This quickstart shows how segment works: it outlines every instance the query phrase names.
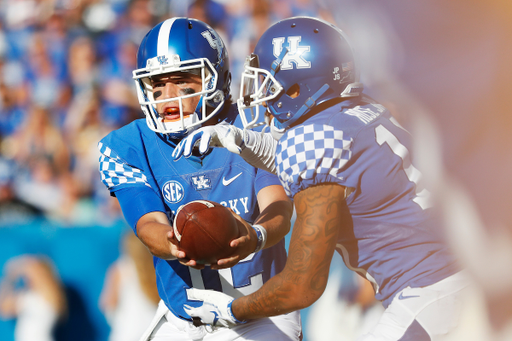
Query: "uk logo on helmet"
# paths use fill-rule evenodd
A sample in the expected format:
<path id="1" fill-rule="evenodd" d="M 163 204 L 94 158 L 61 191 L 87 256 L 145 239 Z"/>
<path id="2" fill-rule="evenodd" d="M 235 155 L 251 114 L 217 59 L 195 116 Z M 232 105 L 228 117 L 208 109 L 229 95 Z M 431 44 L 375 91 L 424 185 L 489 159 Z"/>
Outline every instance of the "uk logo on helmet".
<path id="1" fill-rule="evenodd" d="M 219 45 L 223 43 L 220 42 L 219 44 L 218 40 L 218 39 L 214 32 L 213 36 L 212 33 L 212 32 L 208 30 L 204 31 L 201 34 L 208 42 L 212 49 L 214 49 L 217 51 L 218 57 L 220 60 L 222 51 L 221 47 L 223 46 Z"/>
<path id="2" fill-rule="evenodd" d="M 168 62 L 168 58 L 165 56 L 158 56 L 157 58 L 161 66 L 162 65 L 166 65 Z"/>
<path id="3" fill-rule="evenodd" d="M 300 46 L 299 44 L 302 38 L 301 36 L 289 36 L 287 39 L 289 52 L 284 56 L 281 65 L 280 70 L 289 70 L 293 69 L 293 63 L 299 69 L 311 68 L 311 62 L 304 59 L 302 55 L 306 52 L 310 52 L 310 46 Z M 272 40 L 273 46 L 273 53 L 276 58 L 280 57 L 283 47 L 286 37 L 277 37 Z"/>

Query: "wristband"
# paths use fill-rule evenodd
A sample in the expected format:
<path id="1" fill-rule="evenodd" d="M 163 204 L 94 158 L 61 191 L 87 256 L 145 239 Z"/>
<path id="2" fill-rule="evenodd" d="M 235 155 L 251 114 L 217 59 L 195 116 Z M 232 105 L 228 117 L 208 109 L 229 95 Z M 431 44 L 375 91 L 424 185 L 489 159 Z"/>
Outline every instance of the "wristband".
<path id="1" fill-rule="evenodd" d="M 243 324 L 247 322 L 247 320 L 245 320 L 241 321 L 236 318 L 233 313 L 232 308 L 232 304 L 234 300 L 232 300 L 228 305 L 228 313 L 232 320 L 237 324 Z"/>
<path id="2" fill-rule="evenodd" d="M 257 244 L 256 248 L 254 252 L 255 253 L 259 251 L 264 248 L 266 243 L 267 237 L 267 232 L 265 228 L 263 226 L 259 225 L 252 225 L 252 226 L 256 233 L 257 237 Z"/>

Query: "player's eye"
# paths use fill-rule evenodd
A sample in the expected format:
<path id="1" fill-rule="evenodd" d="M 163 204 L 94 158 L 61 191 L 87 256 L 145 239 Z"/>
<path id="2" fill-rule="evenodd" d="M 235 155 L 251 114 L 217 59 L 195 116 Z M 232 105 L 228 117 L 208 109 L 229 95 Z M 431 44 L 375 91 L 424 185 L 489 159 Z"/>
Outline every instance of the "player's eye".
<path id="1" fill-rule="evenodd" d="M 194 89 L 190 88 L 185 88 L 181 90 L 181 93 L 184 95 L 188 95 L 196 93 L 196 91 Z"/>

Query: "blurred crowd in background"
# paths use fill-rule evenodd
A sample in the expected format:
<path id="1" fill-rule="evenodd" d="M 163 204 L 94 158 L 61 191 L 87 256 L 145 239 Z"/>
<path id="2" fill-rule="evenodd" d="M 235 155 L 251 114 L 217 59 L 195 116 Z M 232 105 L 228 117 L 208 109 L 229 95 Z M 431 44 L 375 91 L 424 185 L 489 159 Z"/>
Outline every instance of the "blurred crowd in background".
<path id="1" fill-rule="evenodd" d="M 0 0 L 0 228 L 31 224 L 28 229 L 0 229 L 0 265 L 3 269 L 3 282 L 0 286 L 0 314 L 8 319 L 16 315 L 9 297 L 20 288 L 49 293 L 46 304 L 23 305 L 27 297 L 19 302 L 19 309 L 37 306 L 49 325 L 67 316 L 71 338 L 60 335 L 57 340 L 106 340 L 101 323 L 116 324 L 116 304 L 127 307 L 120 298 L 133 295 L 112 296 L 113 292 L 145 291 L 146 283 L 140 282 L 140 289 L 121 286 L 122 278 L 134 278 L 141 266 L 127 260 L 131 252 L 125 247 L 113 251 L 119 244 L 126 245 L 121 233 L 111 233 L 105 228 L 125 223 L 115 197 L 111 198 L 99 179 L 97 142 L 109 132 L 143 116 L 138 103 L 132 78 L 138 45 L 146 33 L 157 23 L 173 16 L 188 16 L 204 21 L 217 30 L 228 47 L 232 76 L 232 96 L 237 98 L 243 62 L 262 33 L 278 19 L 300 15 L 312 15 L 334 23 L 349 33 L 360 58 L 361 76 L 368 93 L 384 103 L 417 138 L 421 167 L 445 211 L 450 242 L 484 291 L 488 308 L 478 306 L 468 325 L 474 325 L 489 318 L 496 330 L 507 328 L 512 336 L 512 246 L 510 198 L 512 162 L 511 108 L 512 6 L 508 0 L 482 2 L 419 0 L 411 2 L 384 2 L 375 0 Z M 350 340 L 350 332 L 359 333 L 379 315 L 381 309 L 351 273 L 333 273 L 325 298 L 310 310 L 312 315 L 305 323 L 305 341 L 341 339 L 330 327 L 343 328 L 344 334 Z M 70 289 L 76 288 L 87 305 L 87 311 L 77 314 L 77 300 Z M 95 325 L 84 323 L 86 317 L 101 313 L 103 319 Z M 18 255 L 19 250 L 43 250 L 43 256 Z M 329 324 L 315 312 L 330 309 Z M 151 293 L 143 304 L 147 307 L 155 303 Z M 3 332 L 0 320 L 0 340 L 10 340 Z M 472 340 L 491 340 L 474 334 Z M 14 244 L 20 240 L 25 242 L 23 249 Z M 85 336 L 78 338 L 76 330 L 81 330 Z M 45 246 L 37 238 L 52 242 Z"/>
<path id="2" fill-rule="evenodd" d="M 26 220 L 40 215 L 65 225 L 109 224 L 121 217 L 116 200 L 110 198 L 99 180 L 97 142 L 110 131 L 142 116 L 131 77 L 136 65 L 136 53 L 140 42 L 146 33 L 157 23 L 173 16 L 188 16 L 202 20 L 218 31 L 228 46 L 233 77 L 232 94 L 237 96 L 239 76 L 243 62 L 262 32 L 278 19 L 298 15 L 321 15 L 326 12 L 317 4 L 307 0 L 240 0 L 234 1 L 192 0 L 102 0 L 1 0 L 0 12 L 0 224 Z"/>

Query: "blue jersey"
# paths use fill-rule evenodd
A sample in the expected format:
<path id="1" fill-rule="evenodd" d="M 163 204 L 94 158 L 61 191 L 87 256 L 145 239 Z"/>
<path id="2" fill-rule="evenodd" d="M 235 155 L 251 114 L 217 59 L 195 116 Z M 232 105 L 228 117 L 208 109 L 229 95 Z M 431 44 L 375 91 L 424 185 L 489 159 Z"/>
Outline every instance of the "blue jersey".
<path id="1" fill-rule="evenodd" d="M 206 199 L 217 202 L 232 209 L 251 224 L 259 214 L 256 194 L 263 188 L 270 185 L 281 185 L 277 176 L 250 166 L 240 157 L 222 148 L 214 148 L 204 157 L 181 158 L 175 162 L 171 155 L 178 141 L 169 140 L 163 135 L 151 131 L 147 126 L 145 119 L 139 119 L 111 133 L 99 142 L 100 154 L 100 171 L 102 180 L 112 194 L 118 196 L 125 218 L 134 230 L 138 219 L 145 214 L 154 211 L 166 212 L 172 224 L 173 213 L 183 204 L 193 200 Z M 182 309 L 184 304 L 199 306 L 200 302 L 187 300 L 186 289 L 191 287 L 221 291 L 234 297 L 250 294 L 258 289 L 270 278 L 282 270 L 286 261 L 286 252 L 283 240 L 274 246 L 251 255 L 230 269 L 214 270 L 207 267 L 201 271 L 182 265 L 176 260 L 169 261 L 154 257 L 159 295 L 173 313 L 180 318 L 191 320 L 189 315 Z M 233 106 L 226 121 L 237 126 L 241 126 Z"/>
<path id="2" fill-rule="evenodd" d="M 289 129 L 278 143 L 276 154 L 276 165 L 280 179 L 288 195 L 292 197 L 302 190 L 314 185 L 324 183 L 336 183 L 347 187 L 346 201 L 352 220 L 351 225 L 342 227 L 336 247 L 348 267 L 372 282 L 378 298 L 386 307 L 397 292 L 408 286 L 420 287 L 432 284 L 458 271 L 453 257 L 442 242 L 439 233 L 439 226 L 430 208 L 429 193 L 423 186 L 420 172 L 414 167 L 410 153 L 410 136 L 382 105 L 365 102 L 345 101 L 307 119 L 302 125 Z"/>

